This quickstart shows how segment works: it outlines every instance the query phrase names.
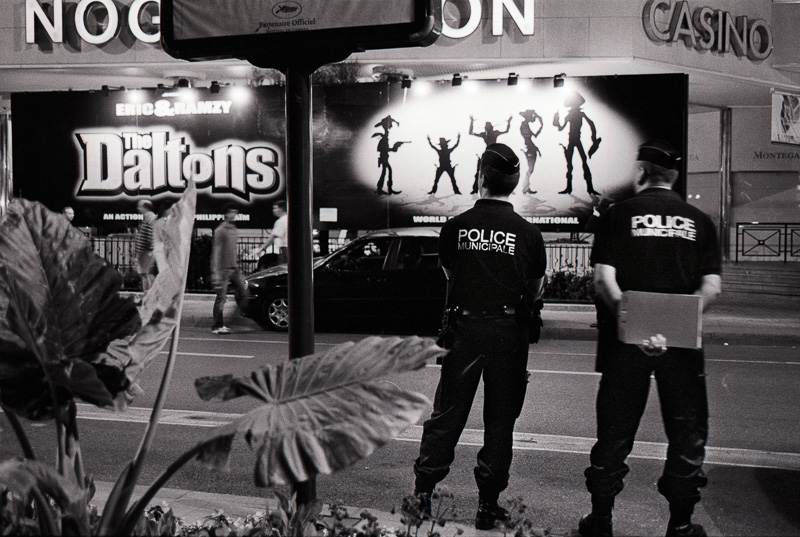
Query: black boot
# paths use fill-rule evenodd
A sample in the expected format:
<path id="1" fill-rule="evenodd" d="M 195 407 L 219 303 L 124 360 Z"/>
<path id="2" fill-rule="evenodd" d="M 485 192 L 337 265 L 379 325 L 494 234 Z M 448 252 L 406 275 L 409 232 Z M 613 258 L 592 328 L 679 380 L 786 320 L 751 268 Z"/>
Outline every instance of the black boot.
<path id="1" fill-rule="evenodd" d="M 612 515 L 602 516 L 591 513 L 592 514 L 584 515 L 580 520 L 578 526 L 578 533 L 583 537 L 613 537 Z"/>
<path id="2" fill-rule="evenodd" d="M 475 528 L 481 530 L 488 530 L 494 528 L 497 521 L 503 522 L 508 520 L 508 511 L 498 505 L 496 501 L 492 502 L 481 500 L 480 499 L 475 521 Z"/>
<path id="3" fill-rule="evenodd" d="M 432 517 L 432 502 L 431 504 L 432 493 L 428 492 L 415 492 L 415 496 L 419 501 L 419 511 L 420 517 L 424 520 L 430 520 Z"/>
<path id="4" fill-rule="evenodd" d="M 678 527 L 669 526 L 666 533 L 666 537 L 706 537 L 707 535 L 702 525 L 690 523 L 684 526 Z"/>

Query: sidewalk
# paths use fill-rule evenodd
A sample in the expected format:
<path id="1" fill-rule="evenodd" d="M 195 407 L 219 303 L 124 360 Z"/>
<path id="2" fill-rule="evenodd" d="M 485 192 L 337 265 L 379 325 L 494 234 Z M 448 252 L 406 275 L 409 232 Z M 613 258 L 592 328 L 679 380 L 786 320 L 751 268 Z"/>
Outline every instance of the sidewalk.
<path id="1" fill-rule="evenodd" d="M 776 346 L 800 346 L 800 302 L 776 296 L 757 296 L 744 300 L 740 298 L 728 298 L 723 295 L 722 299 L 710 307 L 703 315 L 704 343 L 711 344 Z M 595 307 L 590 304 L 570 304 L 546 303 L 542 313 L 544 325 L 541 339 L 560 340 L 585 340 L 592 341 L 596 339 L 596 329 L 591 326 L 595 321 Z M 185 297 L 182 324 L 186 326 L 210 328 L 214 296 L 209 294 L 189 294 Z M 240 316 L 232 294 L 225 306 L 225 322 L 231 329 L 248 330 L 260 329 L 254 321 Z"/>
<path id="2" fill-rule="evenodd" d="M 176 516 L 182 519 L 185 524 L 195 524 L 220 511 L 232 519 L 242 519 L 246 516 L 277 509 L 279 503 L 269 490 L 265 489 L 263 497 L 255 497 L 212 493 L 166 488 L 162 488 L 150 505 L 160 505 L 165 502 Z M 436 531 L 443 537 L 472 537 L 504 534 L 502 528 L 497 528 L 487 531 L 475 530 L 472 520 L 448 521 L 444 527 L 437 527 Z M 365 510 L 375 517 L 382 528 L 401 529 L 401 514 L 378 511 L 370 508 L 346 506 L 349 517 L 345 522 L 360 527 L 359 516 Z M 96 491 L 92 503 L 99 506 L 104 505 L 114 484 L 108 481 L 95 481 Z M 571 537 L 578 534 L 569 529 L 541 528 L 539 534 L 558 537 Z M 133 499 L 140 498 L 147 488 L 143 486 L 135 486 Z M 430 522 L 425 522 L 420 530 L 419 537 L 424 537 L 430 528 Z M 322 511 L 323 518 L 330 512 L 327 502 Z"/>
<path id="3" fill-rule="evenodd" d="M 800 303 L 778 297 L 756 297 L 745 303 L 738 299 L 723 299 L 704 314 L 704 339 L 707 344 L 782 346 L 800 346 Z M 188 524 L 195 523 L 219 510 L 234 519 L 276 508 L 277 502 L 266 489 L 264 497 L 249 497 L 164 488 L 150 505 L 156 505 L 165 502 L 173 509 L 174 513 Z M 578 304 L 546 304 L 543 313 L 544 326 L 543 339 L 592 341 L 596 338 L 596 329 L 591 326 L 595 319 L 594 305 Z M 188 294 L 184 302 L 182 325 L 187 327 L 206 328 L 210 331 L 214 295 Z M 474 537 L 486 535 L 502 535 L 504 530 L 497 528 L 488 532 L 476 530 L 468 517 L 436 529 L 445 537 L 455 536 Z M 232 295 L 225 307 L 226 324 L 236 331 L 253 331 L 261 329 L 254 321 L 240 316 Z M 352 507 L 348 509 L 353 524 L 364 509 L 375 516 L 383 528 L 401 528 L 401 515 L 373 510 L 368 507 Z M 576 528 L 538 528 L 539 535 L 570 537 L 577 535 Z M 94 502 L 103 505 L 113 484 L 109 482 L 98 482 Z M 429 527 L 426 522 L 420 535 L 426 534 Z M 143 492 L 143 487 L 137 487 L 135 498 Z"/>

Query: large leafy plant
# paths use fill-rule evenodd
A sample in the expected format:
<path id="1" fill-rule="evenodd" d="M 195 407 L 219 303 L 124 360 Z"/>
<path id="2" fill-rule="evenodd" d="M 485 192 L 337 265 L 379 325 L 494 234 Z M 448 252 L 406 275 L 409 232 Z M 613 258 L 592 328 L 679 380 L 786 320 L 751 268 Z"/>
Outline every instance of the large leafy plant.
<path id="1" fill-rule="evenodd" d="M 226 468 L 233 440 L 241 434 L 256 452 L 255 479 L 258 486 L 301 482 L 316 474 L 334 472 L 365 456 L 419 418 L 428 403 L 425 398 L 376 381 L 379 376 L 415 369 L 440 355 L 442 350 L 419 338 L 375 338 L 335 347 L 327 352 L 256 371 L 246 378 L 221 377 L 200 379 L 195 383 L 203 399 L 254 396 L 259 405 L 233 423 L 215 430 L 166 468 L 137 501 L 132 496 L 154 437 L 174 366 L 197 194 L 191 182 L 184 195 L 155 225 L 158 276 L 140 306 L 120 294 L 122 276 L 93 253 L 89 241 L 63 218 L 32 201 L 14 200 L 0 224 L 0 404 L 19 440 L 24 458 L 0 463 L 0 489 L 4 513 L 8 513 L 8 497 L 17 498 L 21 526 L 14 529 L 34 534 L 113 535 L 132 534 L 155 493 L 184 465 L 195 458 L 214 468 Z M 140 390 L 136 380 L 169 341 L 170 349 L 150 419 L 135 457 L 125 465 L 100 515 L 90 505 L 94 489 L 81 453 L 77 422 L 77 400 L 123 412 Z M 23 420 L 55 421 L 57 458 L 54 469 L 38 461 L 24 430 Z M 305 509 L 312 514 L 319 510 L 313 504 Z"/>

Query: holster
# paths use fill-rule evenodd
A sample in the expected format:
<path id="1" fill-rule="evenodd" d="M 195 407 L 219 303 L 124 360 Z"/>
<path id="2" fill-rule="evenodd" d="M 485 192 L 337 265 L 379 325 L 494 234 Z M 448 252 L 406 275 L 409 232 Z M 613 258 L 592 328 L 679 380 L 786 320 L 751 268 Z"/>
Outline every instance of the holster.
<path id="1" fill-rule="evenodd" d="M 436 341 L 437 345 L 445 349 L 449 349 L 452 347 L 454 340 L 454 326 L 456 321 L 461 315 L 461 308 L 457 306 L 445 307 L 442 318 L 442 324 Z"/>
<path id="2" fill-rule="evenodd" d="M 525 295 L 520 298 L 520 307 L 516 309 L 519 322 L 528 324 L 528 338 L 530 343 L 538 343 L 541 335 L 541 331 L 543 327 L 543 321 L 541 316 L 541 312 L 543 308 L 543 301 L 540 297 L 535 299 L 531 296 Z"/>

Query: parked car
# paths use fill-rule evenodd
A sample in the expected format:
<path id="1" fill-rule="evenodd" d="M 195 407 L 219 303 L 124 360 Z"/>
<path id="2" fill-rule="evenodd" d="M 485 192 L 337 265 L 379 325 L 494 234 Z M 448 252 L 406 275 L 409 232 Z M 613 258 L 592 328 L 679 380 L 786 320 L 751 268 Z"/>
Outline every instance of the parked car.
<path id="1" fill-rule="evenodd" d="M 439 229 L 426 227 L 381 230 L 369 233 L 354 240 L 335 252 L 314 262 L 314 287 L 315 323 L 322 326 L 341 321 L 360 321 L 377 322 L 389 328 L 407 326 L 409 322 L 435 333 L 439 326 L 445 299 L 446 281 L 438 259 L 438 245 Z M 237 295 L 237 301 L 243 315 L 254 319 L 266 328 L 278 331 L 288 331 L 288 281 L 286 264 L 252 274 L 245 280 L 251 296 L 249 300 Z"/>

